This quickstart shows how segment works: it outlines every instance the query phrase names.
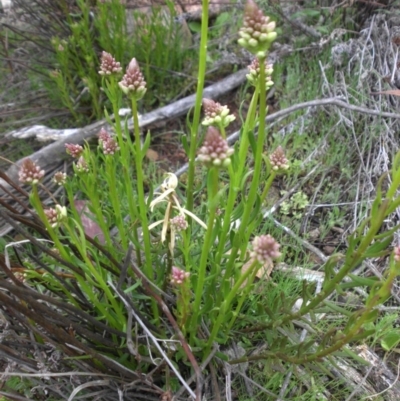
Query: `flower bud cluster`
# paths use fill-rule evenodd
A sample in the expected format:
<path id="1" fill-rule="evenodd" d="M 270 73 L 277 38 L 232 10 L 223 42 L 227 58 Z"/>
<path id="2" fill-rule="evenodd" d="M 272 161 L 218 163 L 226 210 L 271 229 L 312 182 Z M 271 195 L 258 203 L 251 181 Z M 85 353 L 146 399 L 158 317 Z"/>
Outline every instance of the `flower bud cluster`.
<path id="1" fill-rule="evenodd" d="M 98 135 L 99 143 L 101 143 L 109 139 L 110 138 L 110 134 L 103 128 L 102 127 Z"/>
<path id="2" fill-rule="evenodd" d="M 19 171 L 19 181 L 22 183 L 26 184 L 35 185 L 44 177 L 45 173 L 45 171 L 43 170 L 30 159 L 28 158 L 23 161 Z"/>
<path id="3" fill-rule="evenodd" d="M 277 35 L 275 31 L 276 24 L 268 17 L 264 15 L 253 0 L 248 0 L 244 8 L 244 16 L 243 25 L 239 32 L 240 39 L 238 41 L 239 44 L 253 54 L 260 58 L 265 58 L 268 50 L 270 47 L 272 42 L 276 39 Z"/>
<path id="4" fill-rule="evenodd" d="M 222 166 L 227 167 L 230 163 L 230 157 L 234 151 L 232 148 L 229 148 L 228 142 L 223 138 L 217 129 L 213 127 L 209 127 L 203 144 L 198 153 L 198 157 L 200 161 L 209 167 L 214 166 Z"/>
<path id="5" fill-rule="evenodd" d="M 83 147 L 81 145 L 75 144 L 67 144 L 69 143 L 65 144 L 67 154 L 71 155 L 74 158 L 78 158 L 82 155 L 83 151 Z"/>
<path id="6" fill-rule="evenodd" d="M 171 278 L 171 284 L 176 285 L 182 285 L 185 280 L 190 276 L 190 273 L 182 270 L 175 266 L 172 267 Z"/>
<path id="7" fill-rule="evenodd" d="M 58 205 L 54 208 L 45 209 L 44 212 L 48 221 L 52 228 L 55 228 L 65 220 L 67 216 L 67 210 L 65 206 Z"/>
<path id="8" fill-rule="evenodd" d="M 249 66 L 247 67 L 250 73 L 246 75 L 246 77 L 250 83 L 254 86 L 257 86 L 259 80 L 260 74 L 260 62 L 258 58 L 255 58 Z M 271 64 L 265 64 L 265 80 L 266 90 L 269 90 L 274 84 L 274 83 L 271 78 L 273 71 L 273 65 Z"/>
<path id="9" fill-rule="evenodd" d="M 143 75 L 140 70 L 137 60 L 133 58 L 127 67 L 126 72 L 122 79 L 119 83 L 119 85 L 123 92 L 127 95 L 135 97 L 137 101 L 142 98 L 146 92 L 146 83 Z"/>
<path id="10" fill-rule="evenodd" d="M 274 171 L 283 170 L 287 170 L 289 167 L 289 162 L 286 157 L 283 149 L 281 146 L 277 146 L 279 147 L 270 155 L 270 160 L 271 166 Z"/>
<path id="11" fill-rule="evenodd" d="M 63 172 L 56 172 L 53 177 L 53 182 L 60 186 L 65 185 L 67 178 L 67 174 Z"/>
<path id="12" fill-rule="evenodd" d="M 178 232 L 186 230 L 188 228 L 188 224 L 184 216 L 180 215 L 178 215 L 176 216 L 170 220 L 170 223 L 173 229 Z"/>
<path id="13" fill-rule="evenodd" d="M 120 148 L 118 144 L 114 138 L 103 128 L 102 128 L 98 136 L 99 140 L 99 142 L 102 146 L 104 154 L 107 155 L 114 155 Z"/>
<path id="14" fill-rule="evenodd" d="M 89 167 L 86 161 L 82 155 L 75 164 L 75 168 L 78 173 L 85 173 L 89 172 Z"/>
<path id="15" fill-rule="evenodd" d="M 216 102 L 211 99 L 204 98 L 202 103 L 205 117 L 202 123 L 203 125 L 208 126 L 222 127 L 224 128 L 228 126 L 231 122 L 235 120 L 235 116 L 230 114 L 229 115 L 230 110 L 226 105 L 222 106 L 220 103 Z"/>
<path id="16" fill-rule="evenodd" d="M 251 253 L 251 257 L 256 260 L 263 264 L 268 263 L 277 258 L 281 256 L 281 254 L 279 251 L 280 245 L 272 236 L 268 235 L 262 235 L 254 238 L 252 245 L 253 249 Z"/>
<path id="17" fill-rule="evenodd" d="M 103 50 L 101 58 L 101 62 L 99 74 L 105 76 L 115 75 L 119 74 L 122 70 L 120 63 L 116 61 L 112 55 L 104 51 Z"/>

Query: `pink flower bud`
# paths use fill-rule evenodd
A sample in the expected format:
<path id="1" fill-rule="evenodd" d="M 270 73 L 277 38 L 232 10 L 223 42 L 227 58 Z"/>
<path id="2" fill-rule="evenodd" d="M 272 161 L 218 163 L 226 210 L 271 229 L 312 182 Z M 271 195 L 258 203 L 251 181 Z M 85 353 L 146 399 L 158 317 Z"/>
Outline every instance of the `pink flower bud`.
<path id="1" fill-rule="evenodd" d="M 83 156 L 80 156 L 78 160 L 75 165 L 76 171 L 79 173 L 85 173 L 89 172 L 89 167 L 86 161 Z"/>
<path id="2" fill-rule="evenodd" d="M 254 250 L 251 253 L 251 258 L 258 260 L 261 264 L 270 263 L 272 259 L 275 259 L 281 256 L 281 253 L 279 251 L 280 245 L 272 236 L 268 235 L 262 235 L 254 238 L 252 245 Z"/>
<path id="3" fill-rule="evenodd" d="M 120 148 L 114 138 L 110 137 L 108 139 L 102 142 L 103 151 L 105 155 L 114 155 Z"/>
<path id="4" fill-rule="evenodd" d="M 66 182 L 67 178 L 67 174 L 62 172 L 56 172 L 53 177 L 53 182 L 60 186 L 64 185 Z"/>
<path id="5" fill-rule="evenodd" d="M 185 280 L 190 276 L 190 273 L 182 270 L 175 266 L 172 267 L 171 278 L 171 282 L 172 284 L 177 286 L 182 285 Z"/>
<path id="6" fill-rule="evenodd" d="M 255 87 L 258 83 L 259 78 L 260 74 L 260 62 L 258 58 L 254 58 L 251 64 L 247 67 L 250 73 L 246 75 L 246 77 L 250 83 Z M 274 83 L 271 78 L 271 76 L 273 72 L 273 65 L 271 64 L 267 64 L 266 62 L 265 67 L 265 82 L 266 88 L 267 90 L 271 88 L 272 87 Z"/>
<path id="7" fill-rule="evenodd" d="M 53 208 L 45 209 L 44 212 L 49 224 L 54 228 L 56 227 L 64 221 L 67 217 L 67 210 L 65 206 L 57 205 L 56 205 L 55 209 Z"/>
<path id="8" fill-rule="evenodd" d="M 247 0 L 244 9 L 244 14 L 243 25 L 239 32 L 240 39 L 239 39 L 238 43 L 252 53 L 256 55 L 260 58 L 264 58 L 271 44 L 276 38 L 277 35 L 275 31 L 275 23 L 271 21 L 269 17 L 265 16 L 253 0 Z"/>
<path id="9" fill-rule="evenodd" d="M 78 158 L 82 155 L 83 151 L 83 147 L 77 144 L 65 144 L 67 154 L 71 155 L 74 158 Z"/>
<path id="10" fill-rule="evenodd" d="M 289 167 L 289 163 L 281 146 L 277 146 L 279 147 L 270 155 L 270 161 L 272 169 L 276 171 L 281 170 L 287 170 Z"/>
<path id="11" fill-rule="evenodd" d="M 98 135 L 99 141 L 101 143 L 105 141 L 106 141 L 111 138 L 110 134 L 103 128 L 102 127 Z"/>
<path id="12" fill-rule="evenodd" d="M 125 94 L 133 96 L 138 100 L 142 98 L 146 92 L 146 83 L 142 74 L 139 67 L 137 60 L 133 58 L 127 67 L 126 72 L 119 84 L 120 87 Z"/>
<path id="13" fill-rule="evenodd" d="M 19 171 L 19 181 L 22 183 L 28 184 L 35 185 L 44 177 L 45 173 L 45 171 L 35 164 L 31 159 L 28 158 L 23 160 L 22 164 Z"/>
<path id="14" fill-rule="evenodd" d="M 116 61 L 112 55 L 104 51 L 103 50 L 101 58 L 101 62 L 99 74 L 101 75 L 105 75 L 106 76 L 119 74 L 122 70 L 120 63 Z"/>
<path id="15" fill-rule="evenodd" d="M 178 215 L 171 219 L 170 223 L 173 228 L 177 231 L 182 231 L 187 229 L 188 225 L 188 224 L 184 216 L 180 215 Z"/>
<path id="16" fill-rule="evenodd" d="M 228 165 L 230 161 L 229 157 L 233 154 L 234 150 L 230 148 L 227 142 L 221 135 L 217 129 L 213 127 L 209 127 L 203 144 L 199 150 L 198 155 L 199 160 L 205 164 L 210 167 L 215 166 Z"/>
<path id="17" fill-rule="evenodd" d="M 213 100 L 204 98 L 202 103 L 205 116 L 205 118 L 201 124 L 208 126 L 212 125 L 217 127 L 221 126 L 225 128 L 234 120 L 235 120 L 235 116 L 229 114 L 229 108 L 225 105 L 223 106 L 219 103 Z"/>

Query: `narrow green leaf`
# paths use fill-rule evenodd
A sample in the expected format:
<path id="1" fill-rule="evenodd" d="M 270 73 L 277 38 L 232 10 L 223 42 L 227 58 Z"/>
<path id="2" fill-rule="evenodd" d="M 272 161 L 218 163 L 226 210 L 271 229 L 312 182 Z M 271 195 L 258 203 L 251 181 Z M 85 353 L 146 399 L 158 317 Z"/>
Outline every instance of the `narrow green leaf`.
<path id="1" fill-rule="evenodd" d="M 387 248 L 391 245 L 392 241 L 392 236 L 390 236 L 390 237 L 378 242 L 376 242 L 369 246 L 363 256 L 363 259 L 368 258 L 380 257 L 381 256 L 383 251 L 387 251 Z"/>
<path id="2" fill-rule="evenodd" d="M 184 134 L 180 136 L 181 143 L 184 149 L 186 154 L 189 154 L 189 146 L 187 136 Z"/>
<path id="3" fill-rule="evenodd" d="M 150 132 L 149 130 L 146 135 L 144 143 L 142 149 L 142 158 L 144 158 L 146 154 L 148 149 L 149 149 L 151 141 L 151 137 Z"/>
<path id="4" fill-rule="evenodd" d="M 366 286 L 371 287 L 376 284 L 379 280 L 377 277 L 369 278 L 362 277 L 350 273 L 348 276 L 352 279 L 352 281 L 348 283 L 343 284 L 341 288 L 349 288 L 356 287 L 361 286 L 359 287 Z"/>
<path id="5" fill-rule="evenodd" d="M 248 133 L 248 137 L 249 141 L 252 151 L 252 152 L 255 156 L 257 149 L 257 144 L 254 133 L 251 129 Z"/>

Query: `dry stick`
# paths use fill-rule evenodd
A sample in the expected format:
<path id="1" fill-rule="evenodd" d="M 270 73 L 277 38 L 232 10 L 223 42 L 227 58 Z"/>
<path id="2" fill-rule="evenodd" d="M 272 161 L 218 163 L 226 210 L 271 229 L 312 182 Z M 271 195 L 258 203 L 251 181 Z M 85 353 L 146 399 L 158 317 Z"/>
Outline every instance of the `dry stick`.
<path id="1" fill-rule="evenodd" d="M 133 260 L 131 262 L 131 267 L 134 272 L 142 281 L 145 289 L 151 297 L 155 299 L 166 316 L 173 327 L 180 341 L 182 347 L 195 372 L 196 377 L 197 381 L 196 392 L 196 400 L 201 400 L 201 390 L 203 381 L 202 374 L 197 362 L 186 340 L 177 323 L 168 308 L 168 307 L 158 293 L 155 293 L 152 288 L 154 285 L 147 277 L 139 268 Z M 184 383 L 184 387 L 188 384 Z M 125 300 L 129 304 L 131 303 Z"/>
<path id="2" fill-rule="evenodd" d="M 167 363 L 174 372 L 179 380 L 184 385 L 186 389 L 193 398 L 199 401 L 201 400 L 201 397 L 199 398 L 186 383 L 174 365 L 170 360 L 167 355 L 162 348 L 158 343 L 159 341 L 151 332 L 141 320 L 131 307 L 129 302 L 125 299 L 125 295 L 118 289 L 115 286 L 111 281 L 108 281 L 109 286 L 115 291 L 125 305 L 129 313 L 133 315 L 133 316 L 145 332 L 146 334 L 152 341 Z M 155 296 L 155 294 L 152 295 Z"/>
<path id="3" fill-rule="evenodd" d="M 101 120 L 80 130 L 76 133 L 47 146 L 36 152 L 29 157 L 45 170 L 50 166 L 59 162 L 61 158 L 65 156 L 65 143 L 69 142 L 76 143 L 82 143 L 98 134 L 101 128 L 105 128 L 109 126 L 105 120 Z M 298 110 L 306 108 L 332 105 L 355 111 L 360 113 L 390 118 L 400 119 L 400 114 L 387 112 L 381 112 L 363 107 L 352 105 L 345 102 L 336 96 L 332 98 L 320 99 L 297 104 L 270 115 L 266 117 L 266 122 L 269 123 L 275 120 L 289 115 Z M 191 95 L 172 104 L 156 110 L 142 116 L 139 120 L 140 127 L 143 128 L 157 121 L 175 118 L 184 114 L 193 106 L 194 102 L 195 96 Z M 243 81 L 247 70 L 244 69 L 217 83 L 204 89 L 204 97 L 215 98 L 240 85 Z M 7 175 L 12 181 L 17 181 L 18 171 L 23 159 L 21 159 L 7 170 Z M 238 140 L 240 132 L 239 130 L 228 137 L 228 143 L 231 144 Z M 175 172 L 178 177 L 188 170 L 188 164 L 186 164 Z M 5 235 L 12 229 L 9 225 L 0 230 L 0 237 Z M 111 234 L 114 235 L 118 232 L 114 229 Z M 130 120 L 127 128 L 132 128 Z"/>
<path id="4" fill-rule="evenodd" d="M 65 146 L 66 143 L 72 143 L 81 144 L 97 135 L 101 128 L 109 128 L 108 122 L 104 119 L 80 129 L 75 133 L 71 135 L 67 135 L 56 142 L 51 144 L 32 154 L 30 158 L 43 169 L 47 170 L 47 166 L 58 163 L 62 158 L 66 157 Z M 156 122 L 174 119 L 186 114 L 194 104 L 195 100 L 195 95 L 191 95 L 171 104 L 140 116 L 139 121 L 140 128 L 144 128 Z M 247 69 L 242 69 L 236 73 L 204 89 L 204 97 L 217 98 L 238 87 L 244 82 Z M 18 171 L 23 159 L 21 159 L 7 170 L 7 174 L 12 180 L 17 181 Z M 128 125 L 128 129 L 133 129 L 133 124 L 129 118 Z"/>
<path id="5" fill-rule="evenodd" d="M 353 105 L 347 103 L 342 100 L 338 96 L 330 98 L 315 100 L 297 104 L 289 107 L 267 116 L 265 122 L 270 123 L 280 118 L 285 117 L 297 111 L 305 108 L 325 106 L 332 105 L 351 110 L 364 114 L 370 115 L 374 115 L 383 117 L 388 118 L 400 119 L 400 114 L 387 112 L 381 112 L 367 108 Z M 236 131 L 227 138 L 228 143 L 231 145 L 239 139 L 240 131 Z M 175 174 L 178 177 L 187 171 L 189 165 L 185 164 L 185 165 L 178 169 Z"/>
<path id="6" fill-rule="evenodd" d="M 218 344 L 214 343 L 213 348 L 210 353 L 204 361 L 199 367 L 201 372 L 205 369 L 219 349 L 219 348 Z M 185 390 L 185 386 L 182 386 L 174 395 L 175 399 L 177 399 L 182 395 Z M 187 385 L 191 384 L 196 378 L 196 374 L 195 372 L 186 382 Z"/>

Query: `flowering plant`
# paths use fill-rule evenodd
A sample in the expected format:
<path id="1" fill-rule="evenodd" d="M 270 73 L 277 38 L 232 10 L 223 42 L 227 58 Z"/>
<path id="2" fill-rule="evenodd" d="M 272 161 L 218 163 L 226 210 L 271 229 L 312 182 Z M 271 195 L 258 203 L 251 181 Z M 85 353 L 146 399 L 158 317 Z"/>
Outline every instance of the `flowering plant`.
<path id="1" fill-rule="evenodd" d="M 28 158 L 20 168 L 20 183 L 32 185 L 31 201 L 48 236 L 53 242 L 64 264 L 72 273 L 75 281 L 68 288 L 54 279 L 51 283 L 68 302 L 78 308 L 89 303 L 91 310 L 112 332 L 107 340 L 119 346 L 112 356 L 127 369 L 142 369 L 145 360 L 147 370 L 157 357 L 167 359 L 158 342 L 175 341 L 179 341 L 180 347 L 165 347 L 176 363 L 183 359 L 198 371 L 198 362 L 213 356 L 214 347 L 234 341 L 235 333 L 253 333 L 263 329 L 270 339 L 268 351 L 256 356 L 245 356 L 229 362 L 234 363 L 260 359 L 268 359 L 300 364 L 319 360 L 345 347 L 349 342 L 366 336 L 365 325 L 376 317 L 377 307 L 389 297 L 391 285 L 400 271 L 400 252 L 397 247 L 390 259 L 387 276 L 381 281 L 363 280 L 370 292 L 364 307 L 351 314 L 342 312 L 350 318 L 341 331 L 322 335 L 321 345 L 315 345 L 315 337 L 306 344 L 292 345 L 290 334 L 280 335 L 291 329 L 294 321 L 310 321 L 309 316 L 322 306 L 330 306 L 328 299 L 336 290 L 360 285 L 350 272 L 366 258 L 387 255 L 393 232 L 380 232 L 383 222 L 400 204 L 396 191 L 400 184 L 400 154 L 394 159 L 391 180 L 385 195 L 380 182 L 370 216 L 349 240 L 349 249 L 343 254 L 335 254 L 324 263 L 325 277 L 320 291 L 314 293 L 312 284 L 303 283 L 301 308 L 294 310 L 295 297 L 274 311 L 267 305 L 260 307 L 262 311 L 254 320 L 245 316 L 246 303 L 261 273 L 285 256 L 285 247 L 262 224 L 262 205 L 275 178 L 291 167 L 283 147 L 266 148 L 266 93 L 273 84 L 271 77 L 273 69 L 267 61 L 268 50 L 276 38 L 275 25 L 252 0 L 248 0 L 245 7 L 244 23 L 239 32 L 239 44 L 256 56 L 249 68 L 248 79 L 254 90 L 238 143 L 233 148 L 228 145 L 225 130 L 234 119 L 227 106 L 202 97 L 205 72 L 207 41 L 207 6 L 203 9 L 198 88 L 189 137 L 187 178 L 182 185 L 175 174 L 169 172 L 157 191 L 145 184 L 143 160 L 150 143 L 149 134 L 142 145 L 137 103 L 149 93 L 137 59 L 133 58 L 121 78 L 121 64 L 104 51 L 99 72 L 102 77 L 104 90 L 113 108 L 114 120 L 107 115 L 115 134 L 102 129 L 98 135 L 100 152 L 96 155 L 88 146 L 66 144 L 67 153 L 75 159 L 73 176 L 56 173 L 54 180 L 65 188 L 68 206 L 43 207 L 37 188 L 45 172 Z M 148 338 L 156 334 L 161 338 L 145 348 L 137 335 L 137 348 L 132 345 L 132 315 Z M 133 136 L 118 113 L 122 101 L 127 101 L 132 111 Z M 88 236 L 83 221 L 89 217 L 98 226 L 103 236 Z M 77 210 L 77 192 L 88 204 L 87 211 Z M 267 178 L 262 183 L 259 178 L 265 169 Z M 202 106 L 206 117 L 200 122 Z M 201 125 L 207 127 L 203 138 Z M 353 281 L 344 285 L 345 277 Z"/>

